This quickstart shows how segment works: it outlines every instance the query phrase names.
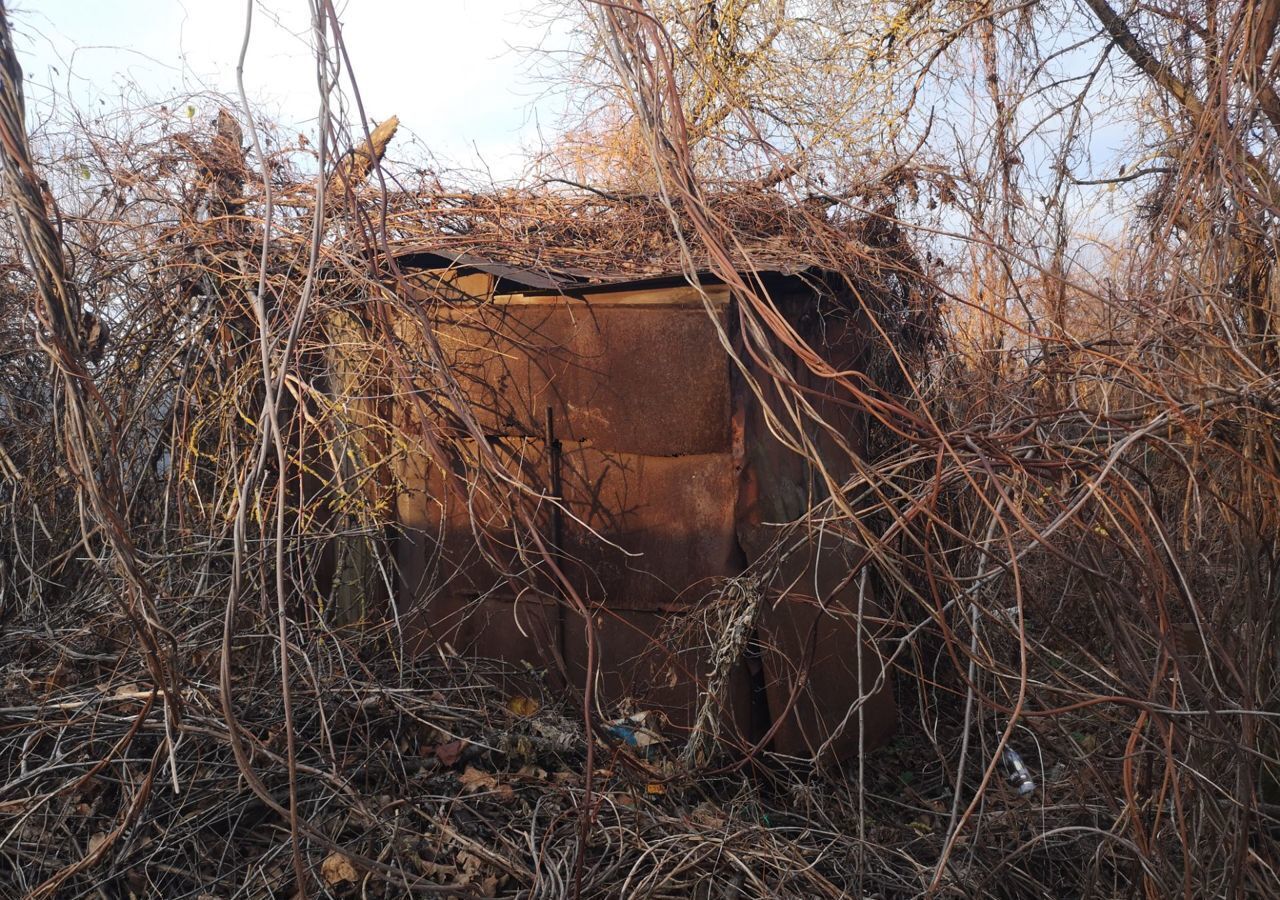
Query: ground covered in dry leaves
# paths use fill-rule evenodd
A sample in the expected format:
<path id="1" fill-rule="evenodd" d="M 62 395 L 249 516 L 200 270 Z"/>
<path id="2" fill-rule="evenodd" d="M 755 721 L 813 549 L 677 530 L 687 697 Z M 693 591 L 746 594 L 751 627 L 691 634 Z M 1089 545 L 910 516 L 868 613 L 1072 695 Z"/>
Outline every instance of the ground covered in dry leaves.
<path id="1" fill-rule="evenodd" d="M 364 663 L 333 634 L 313 640 L 294 691 L 299 816 L 312 828 L 301 840 L 310 896 L 393 897 L 409 895 L 557 897 L 580 891 L 582 896 L 722 897 L 913 896 L 926 890 L 946 832 L 951 794 L 938 758 L 910 729 L 864 761 L 861 798 L 856 771 L 819 771 L 769 756 L 696 774 L 678 771 L 672 747 L 642 757 L 597 736 L 588 798 L 586 743 L 578 709 L 561 697 L 509 693 L 497 667 L 439 659 L 401 668 Z M 0 639 L 4 700 L 0 715 L 0 894 L 7 896 L 217 898 L 298 896 L 288 822 L 252 792 L 231 751 L 209 647 L 184 647 L 193 667 L 183 704 L 181 736 L 169 754 L 161 698 L 153 697 L 125 635 L 105 614 L 80 624 L 37 629 L 9 628 Z M 1037 897 L 1055 883 L 1082 891 L 1081 844 L 1068 853 L 1039 841 L 1049 819 L 1089 817 L 1076 798 L 1098 738 L 1079 734 L 1077 759 L 1029 755 L 1042 787 L 1030 798 L 1019 798 L 998 771 L 977 829 L 962 837 L 943 882 L 945 893 Z M 247 661 L 234 702 L 256 775 L 282 806 L 289 795 L 279 686 L 255 683 Z M 1095 876 L 1107 870 L 1105 847 L 1089 844 Z"/>

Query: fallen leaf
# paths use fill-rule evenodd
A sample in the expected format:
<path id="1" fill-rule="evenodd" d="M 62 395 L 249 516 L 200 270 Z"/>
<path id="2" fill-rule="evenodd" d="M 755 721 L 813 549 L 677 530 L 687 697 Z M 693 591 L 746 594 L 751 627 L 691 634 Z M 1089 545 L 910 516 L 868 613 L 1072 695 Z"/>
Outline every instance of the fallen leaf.
<path id="1" fill-rule="evenodd" d="M 451 865 L 444 865 L 424 859 L 416 854 L 413 857 L 416 861 L 419 872 L 424 876 L 442 884 L 453 881 L 457 875 L 457 869 Z"/>
<path id="2" fill-rule="evenodd" d="M 445 766 L 454 766 L 459 760 L 461 755 L 467 744 L 465 740 L 458 739 L 453 741 L 437 745 L 435 749 L 435 754 L 438 760 Z"/>
<path id="3" fill-rule="evenodd" d="M 530 760 L 535 756 L 535 749 L 533 744 L 526 736 L 520 735 L 515 735 L 506 751 L 509 756 L 515 759 Z"/>
<path id="4" fill-rule="evenodd" d="M 510 712 L 519 717 L 526 717 L 531 716 L 537 713 L 540 707 L 539 702 L 535 699 L 521 695 L 515 695 L 508 700 L 507 707 Z"/>
<path id="5" fill-rule="evenodd" d="M 332 886 L 345 882 L 356 882 L 358 875 L 353 863 L 346 855 L 335 851 L 323 860 L 321 867 L 321 874 L 326 884 Z"/>
<path id="6" fill-rule="evenodd" d="M 457 866 L 462 875 L 465 880 L 460 879 L 460 883 L 467 883 L 481 869 L 483 862 L 478 856 L 466 850 L 460 850 L 456 855 Z"/>
<path id="7" fill-rule="evenodd" d="M 104 845 L 108 839 L 108 834 L 105 832 L 98 832 L 91 835 L 88 841 L 88 852 L 91 856 L 96 853 Z"/>
<path id="8" fill-rule="evenodd" d="M 466 850 L 460 850 L 456 855 L 455 860 L 454 877 L 447 883 L 459 887 L 470 888 L 473 895 L 484 897 L 495 897 L 501 878 L 490 873 L 482 874 L 486 867 L 482 858 Z"/>
<path id="9" fill-rule="evenodd" d="M 471 766 L 467 766 L 465 770 L 458 777 L 466 792 L 488 791 L 497 794 L 499 799 L 505 801 L 513 799 L 515 795 L 514 789 L 510 784 L 502 783 L 493 775 L 481 771 Z"/>
<path id="10" fill-rule="evenodd" d="M 467 766 L 462 774 L 458 774 L 458 779 L 467 792 L 474 792 L 484 790 L 493 790 L 497 788 L 499 782 L 495 776 L 481 771 L 472 766 Z"/>

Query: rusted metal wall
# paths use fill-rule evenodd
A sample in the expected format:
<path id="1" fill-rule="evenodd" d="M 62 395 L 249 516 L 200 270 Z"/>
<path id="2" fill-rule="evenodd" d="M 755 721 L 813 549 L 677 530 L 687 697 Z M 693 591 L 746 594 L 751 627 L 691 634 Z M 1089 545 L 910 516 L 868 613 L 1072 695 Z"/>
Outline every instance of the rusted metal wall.
<path id="1" fill-rule="evenodd" d="M 804 460 L 769 436 L 761 407 L 723 349 L 719 332 L 736 337 L 736 309 L 724 286 L 708 287 L 711 315 L 696 290 L 686 286 L 597 291 L 571 298 L 549 294 L 492 295 L 493 279 L 469 284 L 478 301 L 443 303 L 423 293 L 425 315 L 486 434 L 487 444 L 528 486 L 560 496 L 568 516 L 540 509 L 539 527 L 575 588 L 590 606 L 600 661 L 597 683 L 601 705 L 662 710 L 676 730 L 688 727 L 710 666 L 709 639 L 676 641 L 670 633 L 673 617 L 696 608 L 719 579 L 738 574 L 776 538 L 772 524 L 799 517 L 825 489 Z M 453 651 L 522 661 L 583 683 L 587 629 L 580 617 L 534 590 L 516 594 L 518 584 L 553 585 L 538 572 L 521 572 L 520 534 L 505 517 L 506 499 L 456 489 L 476 448 L 459 438 L 454 487 L 426 454 L 409 454 L 398 473 L 400 601 L 420 649 L 446 645 Z M 842 758 L 857 749 L 857 726 L 840 728 L 854 697 L 880 673 L 876 653 L 866 647 L 862 677 L 857 672 L 856 586 L 847 584 L 850 558 L 815 550 L 780 574 L 758 627 L 762 653 L 733 671 L 721 719 L 725 737 L 746 747 L 775 716 L 774 750 L 808 757 L 834 735 L 831 751 Z M 832 351 L 836 365 L 853 364 L 863 345 L 853 325 L 822 319 L 811 293 L 790 280 L 778 302 L 803 336 Z M 864 446 L 866 423 L 796 362 L 791 369 L 796 382 L 810 387 L 816 407 L 858 447 Z M 885 686 L 866 707 L 866 746 L 873 746 L 892 730 L 895 718 L 891 692 Z M 438 427 L 448 431 L 453 411 L 449 397 L 433 396 L 425 400 Z M 847 454 L 837 453 L 826 435 L 814 433 L 837 478 L 848 474 Z M 477 527 L 489 538 L 477 543 Z"/>

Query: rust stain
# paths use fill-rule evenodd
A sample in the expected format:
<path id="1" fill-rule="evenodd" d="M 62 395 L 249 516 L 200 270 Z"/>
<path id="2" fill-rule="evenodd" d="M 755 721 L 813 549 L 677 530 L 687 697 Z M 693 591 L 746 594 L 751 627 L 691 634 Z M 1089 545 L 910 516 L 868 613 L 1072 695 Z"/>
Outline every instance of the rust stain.
<path id="1" fill-rule="evenodd" d="M 430 307 L 430 325 L 446 339 L 441 345 L 487 435 L 487 444 L 530 489 L 564 498 L 558 525 L 546 507 L 544 536 L 560 535 L 556 559 L 593 611 L 600 661 L 597 686 L 605 707 L 660 710 L 676 732 L 688 727 L 711 666 L 708 647 L 678 647 L 666 636 L 671 615 L 696 608 L 715 579 L 739 574 L 774 542 L 777 523 L 799 518 L 827 490 L 806 461 L 768 434 L 763 407 L 734 370 L 717 331 L 735 332 L 733 304 L 719 301 L 710 317 L 699 295 L 685 286 L 563 298 L 538 297 Z M 444 472 L 412 452 L 399 465 L 400 598 L 419 648 L 441 647 L 564 672 L 581 687 L 586 671 L 584 622 L 551 601 L 552 587 L 534 571 L 527 581 L 546 593 L 513 597 L 511 572 L 529 575 L 532 562 L 520 554 L 516 534 L 503 512 L 511 498 L 474 491 L 464 499 L 446 489 Z M 817 550 L 779 575 L 756 635 L 763 649 L 754 691 L 779 718 L 772 749 L 808 756 L 830 738 L 833 754 L 842 759 L 857 752 L 858 724 L 847 727 L 846 713 L 879 673 L 877 653 L 852 623 L 848 577 L 853 560 Z M 797 288 L 777 301 L 793 327 L 838 368 L 856 367 L 865 351 L 856 324 L 819 321 L 812 292 Z M 855 452 L 865 448 L 868 422 L 785 350 L 776 348 L 819 412 Z M 724 739 L 741 748 L 762 729 L 752 706 L 752 673 L 741 663 L 732 674 L 722 718 Z M 897 717 L 887 684 L 864 705 L 865 745 L 872 748 L 891 733 Z M 827 432 L 816 428 L 811 436 L 834 478 L 850 473 L 848 454 Z M 477 448 L 459 439 L 457 464 L 464 470 Z M 489 535 L 487 558 L 476 546 L 477 528 Z M 548 418 L 554 427 L 555 453 L 546 446 Z M 859 640 L 864 642 L 862 672 L 855 665 Z"/>
<path id="2" fill-rule="evenodd" d="M 483 427 L 496 435 L 537 437 L 542 434 L 548 406 L 564 441 L 588 440 L 601 449 L 658 456 L 719 452 L 729 449 L 729 391 L 726 356 L 718 348 L 714 325 L 702 308 L 659 309 L 592 305 L 590 309 L 571 311 L 567 304 L 530 306 L 495 303 L 472 308 L 444 308 L 435 313 L 434 329 L 441 337 L 451 365 Z"/>

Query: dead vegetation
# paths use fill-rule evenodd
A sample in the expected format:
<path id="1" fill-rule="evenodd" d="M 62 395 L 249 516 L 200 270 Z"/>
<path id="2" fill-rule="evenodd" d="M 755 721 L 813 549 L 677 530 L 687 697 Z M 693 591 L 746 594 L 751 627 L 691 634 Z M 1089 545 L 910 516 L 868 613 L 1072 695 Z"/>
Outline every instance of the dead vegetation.
<path id="1" fill-rule="evenodd" d="M 297 147 L 224 97 L 119 114 L 41 135 L 32 159 L 10 49 L 1 109 L 9 208 L 0 274 L 0 684 L 0 893 L 41 897 L 493 896 L 840 897 L 1273 896 L 1277 885 L 1280 773 L 1277 624 L 1280 475 L 1276 245 L 1275 3 L 1240 2 L 1122 14 L 1106 5 L 911 4 L 876 19 L 894 40 L 844 48 L 876 72 L 876 96 L 903 110 L 864 179 L 830 180 L 852 161 L 829 132 L 810 158 L 786 159 L 760 123 L 764 73 L 805 76 L 806 66 L 760 67 L 796 23 L 765 4 L 689 4 L 624 2 L 588 7 L 597 64 L 613 75 L 635 180 L 507 192 L 462 190 L 406 167 L 371 167 L 387 143 L 325 119 L 314 146 Z M 680 745 L 642 753 L 617 744 L 582 697 L 511 694 L 495 665 L 406 654 L 395 615 L 352 590 L 341 601 L 317 578 L 326 555 L 366 540 L 361 585 L 395 580 L 376 542 L 394 516 L 373 473 L 412 439 L 376 412 L 380 401 L 455 389 L 431 338 L 407 343 L 370 310 L 374 298 L 411 316 L 390 251 L 422 244 L 508 257 L 543 271 L 712 272 L 734 288 L 752 350 L 788 413 L 774 427 L 802 451 L 813 410 L 782 374 L 770 340 L 791 341 L 747 263 L 780 254 L 845 272 L 876 325 L 877 369 L 844 373 L 796 345 L 807 365 L 875 420 L 884 439 L 795 527 L 868 548 L 860 571 L 883 609 L 861 624 L 891 665 L 903 723 L 892 745 L 837 768 L 753 751 L 691 768 Z M 1139 202 L 1106 251 L 1084 251 L 1071 217 L 1070 137 L 1048 175 L 1023 161 L 1025 115 L 1044 100 L 1068 135 L 1092 112 L 1090 86 L 1122 54 L 1142 77 L 1150 160 L 1122 178 Z M 978 106 L 995 115 L 982 145 L 949 160 L 929 151 L 935 118 L 912 119 L 926 82 L 966 48 L 980 61 Z M 537 561 L 539 526 L 497 456 L 466 469 L 467 488 L 510 503 Z M 1062 95 L 1042 36 L 1055 24 L 1102 54 Z M 749 630 L 757 599 L 740 589 L 716 607 L 721 632 Z M 794 139 L 814 125 L 799 89 L 773 94 Z M 1020 797 L 1001 759 L 1007 746 L 1022 754 L 1038 788 Z M 434 435 L 430 453 L 450 458 L 450 438 L 483 432 L 461 408 L 452 434 Z M 370 361 L 335 391 L 331 350 Z M 322 59 L 341 34 L 322 4 L 316 31 Z M 851 107 L 842 121 L 852 143 L 868 120 Z"/>

